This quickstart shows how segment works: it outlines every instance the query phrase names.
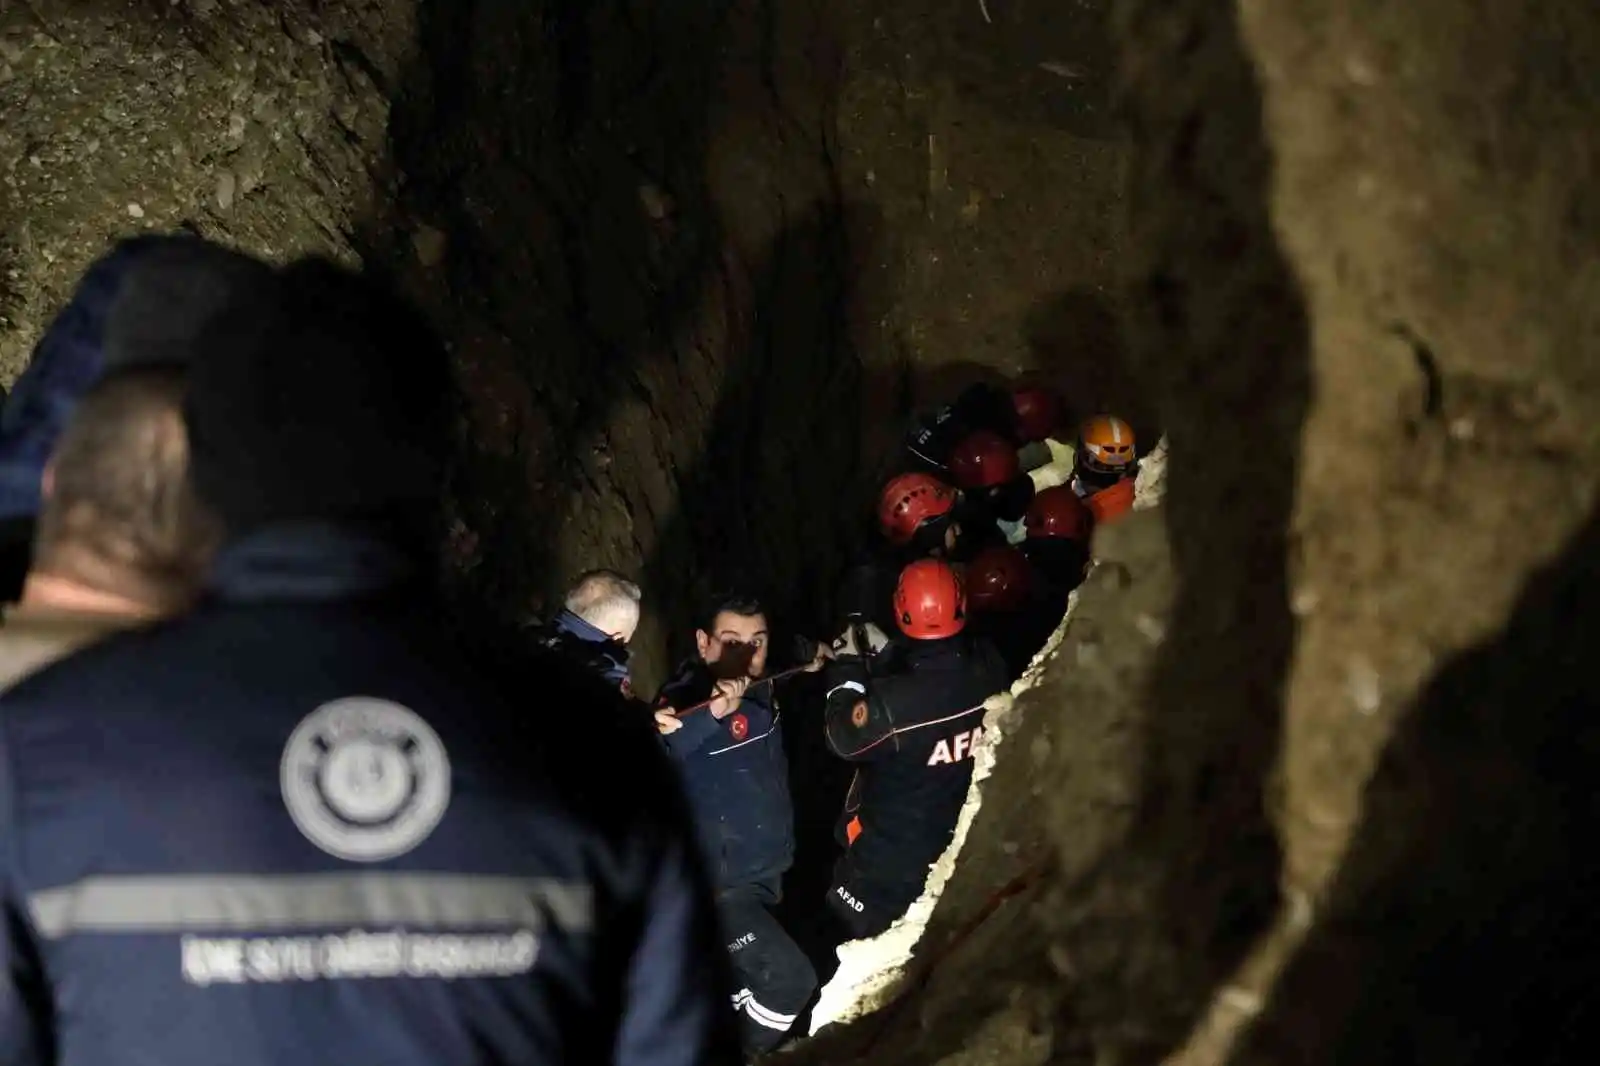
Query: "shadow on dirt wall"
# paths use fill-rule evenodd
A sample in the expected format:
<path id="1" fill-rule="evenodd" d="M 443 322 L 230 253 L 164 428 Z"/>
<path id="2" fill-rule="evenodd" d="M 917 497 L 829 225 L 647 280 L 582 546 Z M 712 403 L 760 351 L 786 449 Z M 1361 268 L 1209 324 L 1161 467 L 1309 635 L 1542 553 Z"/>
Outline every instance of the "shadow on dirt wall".
<path id="1" fill-rule="evenodd" d="M 1114 413 L 1124 418 L 1133 427 L 1140 455 L 1146 454 L 1160 439 L 1162 431 L 1154 392 L 1132 368 L 1124 320 L 1125 312 L 1110 295 L 1094 289 L 1079 288 L 1038 304 L 1028 314 L 1024 329 L 1032 354 L 1033 374 L 1057 387 L 1064 399 L 1070 426 L 1096 413 Z"/>
<path id="2" fill-rule="evenodd" d="M 1594 604 L 1600 600 L 1600 512 L 1593 512 L 1558 560 L 1530 579 L 1502 633 L 1446 664 L 1412 706 L 1389 744 L 1363 797 L 1364 817 L 1341 866 L 1324 911 L 1233 1060 L 1234 1066 L 1262 1063 L 1578 1063 L 1595 1061 L 1600 1042 L 1600 996 L 1593 969 L 1600 952 L 1600 854 L 1600 795 L 1593 783 L 1600 760 L 1600 674 L 1594 666 Z"/>
<path id="3" fill-rule="evenodd" d="M 719 73 L 714 62 L 729 6 L 593 5 L 571 0 L 519 4 L 479 0 L 426 0 L 421 7 L 421 53 L 405 78 L 391 124 L 394 168 L 403 181 L 392 214 L 369 227 L 368 257 L 397 270 L 408 291 L 425 305 L 452 344 L 469 410 L 462 459 L 452 493 L 462 526 L 472 531 L 463 599 L 514 624 L 540 605 L 569 498 L 592 475 L 589 452 L 620 399 L 645 396 L 648 366 L 676 357 L 671 345 L 714 277 L 723 241 L 705 178 L 710 108 Z"/>
<path id="4" fill-rule="evenodd" d="M 781 231 L 754 271 L 748 290 L 752 305 L 739 316 L 751 324 L 744 338 L 727 352 L 721 384 L 702 451 L 690 467 L 676 472 L 680 494 L 674 514 L 661 533 L 658 550 L 643 564 L 643 584 L 676 604 L 699 605 L 714 592 L 742 586 L 758 592 L 774 621 L 788 631 L 821 635 L 830 620 L 832 587 L 855 546 L 850 516 L 862 508 L 866 489 L 858 473 L 861 455 L 862 368 L 848 329 L 858 262 L 873 253 L 878 216 L 871 208 L 820 202 L 807 217 Z M 682 632 L 675 653 L 691 650 Z"/>
<path id="5" fill-rule="evenodd" d="M 1176 581 L 1165 637 L 1146 687 L 1140 799 L 1127 845 L 1074 892 L 1083 910 L 1062 925 L 1067 947 L 1080 964 L 1079 1007 L 1102 1042 L 1130 1061 L 1157 1061 L 1177 1046 L 1277 909 L 1281 850 L 1266 804 L 1280 743 L 1284 693 L 1295 637 L 1288 582 L 1290 529 L 1302 428 L 1311 396 L 1310 343 L 1306 307 L 1269 217 L 1273 163 L 1263 124 L 1261 93 L 1231 5 L 1223 0 L 1139 0 L 1121 8 L 1118 27 L 1126 72 L 1123 105 L 1134 147 L 1130 183 L 1130 366 L 1137 380 L 1156 384 L 1154 412 L 1172 441 L 1163 509 Z M 1084 387 L 1114 393 L 1125 385 L 1112 375 Z M 1064 302 L 1043 314 L 1046 324 L 1070 305 Z M 1250 456 L 1250 462 L 1218 462 L 1218 456 Z"/>
<path id="6" fill-rule="evenodd" d="M 515 624 L 571 575 L 553 572 L 573 500 L 622 499 L 653 535 L 654 549 L 642 560 L 626 538 L 600 548 L 611 563 L 636 572 L 680 653 L 687 650 L 700 601 L 714 588 L 743 583 L 761 593 L 781 630 L 818 632 L 831 607 L 832 584 L 857 536 L 854 514 L 864 506 L 861 466 L 862 374 L 851 336 L 863 303 L 858 265 L 876 253 L 876 212 L 842 203 L 836 187 L 807 173 L 732 185 L 739 203 L 717 203 L 708 180 L 712 115 L 778 144 L 740 144 L 758 164 L 783 150 L 824 163 L 828 146 L 792 143 L 816 116 L 797 123 L 772 92 L 730 102 L 720 97 L 734 62 L 733 80 L 770 83 L 775 57 L 743 47 L 767 8 L 760 4 L 594 6 L 565 0 L 523 5 L 435 0 L 424 7 L 423 51 L 392 121 L 395 166 L 406 177 L 393 217 L 374 222 L 373 258 L 394 268 L 451 340 L 471 409 L 454 495 L 463 525 L 476 535 L 457 607 Z M 845 786 L 844 769 L 799 722 L 790 745 L 800 789 L 800 863 L 822 871 L 831 858 L 828 830 Z M 649 419 L 609 471 L 596 462 L 593 446 L 626 405 L 647 407 Z M 777 213 L 774 237 L 763 242 L 727 230 L 727 220 L 762 226 Z M 444 238 L 438 263 L 420 262 L 419 232 Z M 817 696 L 801 686 L 789 703 L 814 707 Z M 754 118 L 728 121 L 728 107 L 749 107 Z M 806 195 L 778 196 L 789 178 Z"/>

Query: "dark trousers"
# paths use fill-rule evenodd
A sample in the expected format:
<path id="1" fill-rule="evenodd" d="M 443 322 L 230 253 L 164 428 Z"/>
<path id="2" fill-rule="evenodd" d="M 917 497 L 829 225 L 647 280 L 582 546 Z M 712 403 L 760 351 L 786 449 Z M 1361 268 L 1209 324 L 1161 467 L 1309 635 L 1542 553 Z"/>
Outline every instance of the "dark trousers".
<path id="1" fill-rule="evenodd" d="M 835 865 L 834 878 L 826 899 L 829 909 L 854 940 L 876 936 L 889 928 L 921 894 L 924 880 L 911 880 L 902 876 L 889 877 L 877 876 L 860 864 L 847 849 Z"/>
<path id="2" fill-rule="evenodd" d="M 773 1049 L 785 1038 L 816 988 L 816 974 L 809 960 L 773 915 L 770 908 L 778 902 L 778 893 L 772 886 L 757 884 L 724 891 L 717 900 L 736 983 L 732 1004 L 739 1015 L 745 1051 L 755 1053 Z"/>

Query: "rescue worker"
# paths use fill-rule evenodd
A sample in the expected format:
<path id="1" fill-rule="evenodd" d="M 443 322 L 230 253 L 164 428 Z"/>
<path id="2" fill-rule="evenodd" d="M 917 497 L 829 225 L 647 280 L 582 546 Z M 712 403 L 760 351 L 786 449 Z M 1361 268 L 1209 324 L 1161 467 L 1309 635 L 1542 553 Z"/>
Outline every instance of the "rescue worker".
<path id="1" fill-rule="evenodd" d="M 116 369 L 162 362 L 191 345 L 196 331 L 235 289 L 259 282 L 268 270 L 264 264 L 204 240 L 186 235 L 147 235 L 121 241 L 86 270 L 71 298 L 46 329 L 0 411 L 0 602 L 14 602 L 21 594 L 35 533 L 44 469 L 79 400 L 101 376 Z"/>
<path id="2" fill-rule="evenodd" d="M 1020 677 L 1060 617 L 1047 623 L 1050 628 L 1043 628 L 1040 619 L 1042 613 L 1031 563 L 1021 549 L 1011 544 L 995 544 L 985 548 L 959 571 L 968 594 L 969 631 L 988 640 L 1004 661 L 1009 679 L 1013 681 Z"/>
<path id="3" fill-rule="evenodd" d="M 892 595 L 899 573 L 908 562 L 925 557 L 951 558 L 962 546 L 964 531 L 956 510 L 961 494 L 952 486 L 929 473 L 913 472 L 896 476 L 886 483 L 877 500 L 877 528 L 887 548 L 874 546 L 846 571 L 836 597 L 842 626 L 871 622 L 881 629 L 893 629 Z"/>
<path id="4" fill-rule="evenodd" d="M 640 622 L 642 593 L 639 586 L 613 570 L 597 569 L 580 574 L 565 597 L 563 609 L 540 630 L 539 640 L 541 645 L 595 674 L 626 696 L 632 696 L 628 646 Z"/>
<path id="5" fill-rule="evenodd" d="M 1062 406 L 1059 396 L 1050 390 L 1034 386 L 1024 386 L 1008 389 L 985 383 L 977 383 L 967 388 L 954 401 L 919 419 L 908 435 L 906 447 L 914 463 L 927 472 L 946 478 L 951 476 L 950 460 L 955 447 L 975 431 L 993 432 L 1017 448 L 1039 444 L 1056 435 L 1062 419 Z M 1029 453 L 1038 453 L 1038 457 L 1022 463 L 1024 470 L 1049 460 L 1049 452 L 1034 447 Z"/>
<path id="6" fill-rule="evenodd" d="M 19 604 L 8 609 L 0 633 L 0 685 L 5 685 L 103 636 L 188 610 L 197 598 L 220 533 L 215 519 L 194 495 L 188 480 L 187 440 L 182 415 L 185 375 L 179 367 L 143 366 L 112 372 L 93 387 L 78 405 L 44 473 L 43 498 L 31 560 Z"/>
<path id="7" fill-rule="evenodd" d="M 1086 500 L 1080 498 L 1070 486 L 1059 486 L 1041 491 L 1032 502 L 1024 519 L 1026 538 L 1020 548 L 1030 562 L 1032 570 L 1060 599 L 1064 609 L 1066 596 L 1080 585 L 1085 577 L 1090 558 L 1091 539 L 1096 520 Z"/>
<path id="8" fill-rule="evenodd" d="M 230 304 L 200 338 L 185 408 L 195 488 L 226 529 L 203 604 L 184 619 L 108 638 L 26 678 L 0 698 L 0 831 L 8 845 L 0 859 L 0 1059 L 9 1064 L 130 1061 L 245 1066 L 585 1062 L 671 1066 L 739 1061 L 722 999 L 727 966 L 676 784 L 653 739 L 596 752 L 584 740 L 593 684 L 580 697 L 551 674 L 539 697 L 569 712 L 531 717 L 517 700 L 545 677 L 536 665 L 515 677 L 480 652 L 477 637 L 442 624 L 429 576 L 451 417 L 448 359 L 420 317 L 360 277 L 316 259 L 290 265 Z"/>
<path id="9" fill-rule="evenodd" d="M 1136 443 L 1132 427 L 1118 416 L 1101 414 L 1087 419 L 1080 425 L 1072 486 L 1077 495 L 1085 500 L 1096 521 L 1102 523 L 1113 521 L 1131 511 L 1135 498 L 1137 467 Z"/>
<path id="10" fill-rule="evenodd" d="M 893 477 L 880 492 L 877 509 L 878 528 L 889 549 L 872 551 L 847 571 L 836 599 L 845 625 L 871 620 L 882 629 L 893 629 L 891 602 L 895 584 L 904 565 L 916 559 L 930 557 L 962 562 L 987 545 L 1022 539 L 1020 519 L 1039 484 L 1051 484 L 1038 478 L 1053 476 L 1055 468 L 1048 464 L 1029 474 L 1018 475 L 1015 450 L 992 434 L 975 434 L 955 460 L 955 468 L 976 491 L 972 496 L 926 472 L 910 472 Z"/>
<path id="11" fill-rule="evenodd" d="M 1012 681 L 1020 677 L 1063 619 L 1070 595 L 1086 577 L 1093 518 L 1084 503 L 1065 485 L 1044 489 L 1033 498 L 1023 522 L 1026 538 L 1018 545 L 993 545 L 981 551 L 965 568 L 964 583 L 969 592 L 973 631 L 990 641 L 1003 658 Z"/>
<path id="12" fill-rule="evenodd" d="M 890 480 L 880 493 L 877 510 L 879 528 L 886 541 L 896 550 L 911 552 L 915 556 L 943 556 L 955 552 L 962 531 L 956 513 L 959 494 L 951 485 L 929 474 L 915 472 L 900 475 Z"/>
<path id="13" fill-rule="evenodd" d="M 825 726 L 828 743 L 837 755 L 860 765 L 838 829 L 845 851 L 837 864 L 827 904 L 853 937 L 865 938 L 886 930 L 921 895 L 930 867 L 948 846 L 970 785 L 975 747 L 983 735 L 983 701 L 1009 684 L 1005 666 L 991 645 L 967 633 L 966 596 L 958 576 L 947 562 L 929 559 L 912 562 L 902 573 L 895 592 L 895 622 L 907 644 L 893 644 L 875 654 L 849 637 L 835 648 L 834 664 L 828 669 Z"/>
<path id="14" fill-rule="evenodd" d="M 981 430 L 970 434 L 956 445 L 950 454 L 949 469 L 961 496 L 957 509 L 964 519 L 964 528 L 983 533 L 983 543 L 996 539 L 986 534 L 994 527 L 1009 540 L 1020 539 L 1019 526 L 1040 478 L 1049 476 L 1048 461 L 1024 474 L 1017 449 L 995 432 Z"/>
<path id="15" fill-rule="evenodd" d="M 1018 547 L 1008 544 L 987 546 L 965 568 L 963 583 L 968 593 L 968 606 L 975 615 L 1011 612 L 1022 609 L 1029 601 L 1033 584 L 1032 567 L 1027 557 Z"/>
<path id="16" fill-rule="evenodd" d="M 657 696 L 658 720 L 668 750 L 677 761 L 694 810 L 707 862 L 712 872 L 725 941 L 736 977 L 732 1003 L 738 1013 L 746 1052 L 757 1053 L 776 1047 L 791 1029 L 816 987 L 814 967 L 772 913 L 782 896 L 782 880 L 794 857 L 793 815 L 780 715 L 772 684 L 764 681 L 771 635 L 765 609 L 754 596 L 735 594 L 718 598 L 705 613 L 695 634 L 696 652 Z M 812 666 L 822 668 L 821 653 Z"/>

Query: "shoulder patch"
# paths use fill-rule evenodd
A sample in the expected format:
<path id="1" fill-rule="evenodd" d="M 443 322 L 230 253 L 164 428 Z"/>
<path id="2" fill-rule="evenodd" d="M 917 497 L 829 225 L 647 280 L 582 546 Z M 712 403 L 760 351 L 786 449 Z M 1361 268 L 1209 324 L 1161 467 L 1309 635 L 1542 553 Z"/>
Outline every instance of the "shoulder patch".
<path id="1" fill-rule="evenodd" d="M 321 705 L 299 723 L 286 743 L 280 765 L 280 786 L 290 817 L 305 837 L 331 856 L 357 862 L 377 862 L 405 854 L 424 842 L 442 818 L 450 799 L 450 767 L 446 751 L 437 734 L 419 714 L 397 703 L 369 697 L 350 697 Z"/>
<path id="2" fill-rule="evenodd" d="M 858 728 L 866 727 L 869 719 L 869 709 L 866 700 L 857 700 L 852 708 L 851 715 L 852 724 Z"/>
<path id="3" fill-rule="evenodd" d="M 749 730 L 748 718 L 742 713 L 736 713 L 729 718 L 729 731 L 735 741 L 742 741 L 747 737 Z"/>

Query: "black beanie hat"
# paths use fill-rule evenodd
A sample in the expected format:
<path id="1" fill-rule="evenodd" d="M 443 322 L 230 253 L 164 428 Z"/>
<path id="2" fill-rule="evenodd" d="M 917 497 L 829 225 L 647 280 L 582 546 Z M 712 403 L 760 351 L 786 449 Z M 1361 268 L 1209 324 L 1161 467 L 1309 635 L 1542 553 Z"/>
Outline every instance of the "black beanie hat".
<path id="1" fill-rule="evenodd" d="M 421 531 L 437 512 L 448 445 L 452 387 L 447 354 L 419 312 L 371 280 L 321 259 L 307 259 L 283 268 L 269 282 L 237 295 L 206 331 L 204 356 L 192 364 L 186 408 L 194 483 L 200 496 L 219 514 L 233 537 L 278 521 L 319 520 Z"/>
<path id="2" fill-rule="evenodd" d="M 103 342 L 103 373 L 149 364 L 188 365 L 198 350 L 197 339 L 211 318 L 229 306 L 236 295 L 268 283 L 273 270 L 267 263 L 198 237 L 183 234 L 133 238 L 118 246 L 138 254 L 123 272 L 107 314 Z"/>

